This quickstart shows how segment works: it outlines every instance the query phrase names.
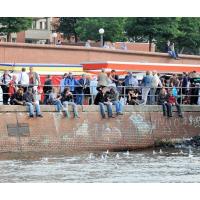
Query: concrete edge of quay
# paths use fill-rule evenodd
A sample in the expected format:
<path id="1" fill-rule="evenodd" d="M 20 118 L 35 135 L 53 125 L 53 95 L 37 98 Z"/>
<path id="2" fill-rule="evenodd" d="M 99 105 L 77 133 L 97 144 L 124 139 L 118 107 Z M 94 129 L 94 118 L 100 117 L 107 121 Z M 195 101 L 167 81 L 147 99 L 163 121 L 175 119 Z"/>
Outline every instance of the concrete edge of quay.
<path id="1" fill-rule="evenodd" d="M 124 112 L 162 112 L 162 109 L 161 105 L 137 105 L 135 106 L 131 105 L 127 105 L 125 106 L 124 107 Z M 27 108 L 26 106 L 14 105 L 0 105 L 0 112 L 27 112 Z M 99 106 L 97 105 L 78 105 L 78 111 L 81 112 L 99 112 Z M 185 112 L 200 112 L 200 106 L 198 105 L 181 105 L 182 111 Z M 41 111 L 44 112 L 56 112 L 55 107 L 54 105 L 41 105 Z M 69 108 L 71 112 L 72 110 L 71 106 L 70 105 Z M 113 105 L 113 111 L 115 111 L 115 107 Z"/>

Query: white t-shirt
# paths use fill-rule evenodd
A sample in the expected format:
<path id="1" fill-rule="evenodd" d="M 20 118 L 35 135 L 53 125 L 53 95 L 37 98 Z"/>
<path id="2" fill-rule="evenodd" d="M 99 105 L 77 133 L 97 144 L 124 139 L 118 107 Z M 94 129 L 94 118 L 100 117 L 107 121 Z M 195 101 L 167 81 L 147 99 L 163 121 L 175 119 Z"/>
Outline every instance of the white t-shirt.
<path id="1" fill-rule="evenodd" d="M 21 85 L 29 85 L 29 77 L 27 73 L 26 72 L 22 72 L 19 74 L 18 81 L 19 81 Z"/>

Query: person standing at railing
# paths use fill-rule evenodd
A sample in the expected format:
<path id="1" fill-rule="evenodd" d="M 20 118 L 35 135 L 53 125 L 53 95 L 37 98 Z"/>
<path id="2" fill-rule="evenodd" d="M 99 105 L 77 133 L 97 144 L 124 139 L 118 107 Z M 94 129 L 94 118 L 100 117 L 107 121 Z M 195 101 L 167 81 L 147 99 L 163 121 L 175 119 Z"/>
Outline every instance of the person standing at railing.
<path id="1" fill-rule="evenodd" d="M 18 77 L 18 81 L 19 87 L 22 87 L 24 91 L 24 94 L 26 92 L 29 85 L 29 77 L 27 73 L 26 72 L 26 68 L 22 68 L 22 70 Z"/>
<path id="2" fill-rule="evenodd" d="M 66 73 L 64 73 L 63 77 L 60 82 L 60 92 L 61 94 L 64 90 L 64 89 L 67 85 L 67 80 L 68 74 Z"/>
<path id="3" fill-rule="evenodd" d="M 159 76 L 158 76 L 156 71 L 153 71 L 152 74 L 153 75 L 151 81 L 150 97 L 150 104 L 153 105 L 156 103 L 156 92 L 158 88 L 158 87 L 162 87 L 162 84 L 160 79 Z"/>
<path id="4" fill-rule="evenodd" d="M 184 94 L 182 95 L 186 95 L 188 91 L 188 87 L 187 89 L 188 85 L 188 81 L 189 82 L 188 76 L 186 72 L 183 72 L 183 77 L 181 82 L 181 86 L 182 92 L 181 91 L 182 94 L 180 95 Z"/>
<path id="5" fill-rule="evenodd" d="M 135 88 L 139 89 L 138 88 L 139 83 L 138 81 L 136 77 L 137 76 L 134 76 L 132 72 L 128 72 L 128 73 L 124 80 L 124 85 L 125 85 L 124 89 L 125 91 L 122 90 L 122 92 L 126 95 L 128 95 L 129 91 Z"/>
<path id="6" fill-rule="evenodd" d="M 9 84 L 11 80 L 11 75 L 10 75 L 8 70 L 5 70 L 3 74 L 0 78 L 0 84 L 2 89 L 3 103 L 4 105 L 8 105 L 8 101 L 10 97 L 9 94 Z"/>
<path id="7" fill-rule="evenodd" d="M 53 87 L 52 86 L 52 80 L 50 75 L 47 75 L 47 77 L 44 83 L 43 89 L 44 95 L 44 97 L 43 104 L 47 104 L 47 101 L 49 97 L 50 92 L 51 92 Z"/>
<path id="8" fill-rule="evenodd" d="M 98 83 L 97 87 L 98 85 L 98 88 L 103 87 L 104 87 L 108 86 L 109 82 L 109 80 L 107 74 L 105 73 L 105 69 L 102 69 L 100 74 L 99 72 L 97 79 Z"/>
<path id="9" fill-rule="evenodd" d="M 81 79 L 77 81 L 76 94 L 77 94 L 76 99 L 76 104 L 79 105 L 83 105 L 84 97 L 84 96 L 86 93 L 86 88 L 89 87 L 90 83 L 88 79 L 87 79 L 85 74 L 83 74 Z"/>
<path id="10" fill-rule="evenodd" d="M 38 88 L 41 84 L 40 77 L 38 73 L 34 71 L 34 69 L 35 68 L 31 67 L 30 66 L 28 75 L 29 77 L 29 87 L 30 85 L 33 89 L 33 93 L 35 97 L 35 99 L 40 100 L 42 99 L 38 96 Z"/>
<path id="11" fill-rule="evenodd" d="M 144 76 L 142 80 L 142 85 L 141 83 L 142 87 L 142 100 L 144 100 L 144 104 L 147 104 L 147 101 L 148 95 L 150 91 L 152 78 L 151 73 L 150 71 L 146 71 L 146 76 Z"/>
<path id="12" fill-rule="evenodd" d="M 76 90 L 75 92 L 76 88 L 75 88 L 77 84 L 77 81 L 74 77 L 71 71 L 65 81 L 65 87 L 69 87 L 70 89 L 70 93 L 71 91 L 74 96 L 75 94 Z"/>
<path id="13" fill-rule="evenodd" d="M 8 91 L 10 98 L 17 90 L 17 76 L 15 75 L 13 75 L 11 80 L 9 84 L 9 91 Z"/>

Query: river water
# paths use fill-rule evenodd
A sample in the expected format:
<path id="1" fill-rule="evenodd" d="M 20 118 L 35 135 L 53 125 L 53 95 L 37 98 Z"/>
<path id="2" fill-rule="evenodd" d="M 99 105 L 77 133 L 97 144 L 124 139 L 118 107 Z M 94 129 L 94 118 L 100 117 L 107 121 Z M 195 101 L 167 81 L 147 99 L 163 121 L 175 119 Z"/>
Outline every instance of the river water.
<path id="1" fill-rule="evenodd" d="M 67 154 L 52 155 L 32 154 L 17 154 L 19 153 L 0 154 L 0 183 L 7 182 L 11 183 L 14 182 L 49 182 L 53 183 L 58 182 L 65 182 L 72 183 L 70 182 L 83 183 L 104 182 L 109 183 L 118 182 L 123 183 L 127 182 L 131 183 L 140 182 L 138 183 L 153 182 L 200 182 L 200 149 L 196 148 L 191 151 L 187 148 L 182 149 L 161 149 L 161 153 L 159 149 L 143 151 L 119 152 L 85 152 L 67 155 Z"/>

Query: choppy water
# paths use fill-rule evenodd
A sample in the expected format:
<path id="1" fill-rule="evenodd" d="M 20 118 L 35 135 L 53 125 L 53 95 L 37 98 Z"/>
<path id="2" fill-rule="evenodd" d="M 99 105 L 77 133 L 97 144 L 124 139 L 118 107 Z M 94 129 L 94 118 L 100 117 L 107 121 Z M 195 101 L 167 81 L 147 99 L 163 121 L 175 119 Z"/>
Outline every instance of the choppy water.
<path id="1" fill-rule="evenodd" d="M 159 149 L 155 149 L 156 153 L 152 150 L 144 151 L 118 152 L 109 152 L 107 155 L 106 152 L 86 152 L 70 155 L 51 155 L 25 154 L 0 154 L 0 182 L 79 182 L 131 182 L 129 183 L 138 182 L 200 182 L 200 149 L 193 149 L 189 154 L 189 149 L 162 149 L 162 153 L 159 153 Z"/>

